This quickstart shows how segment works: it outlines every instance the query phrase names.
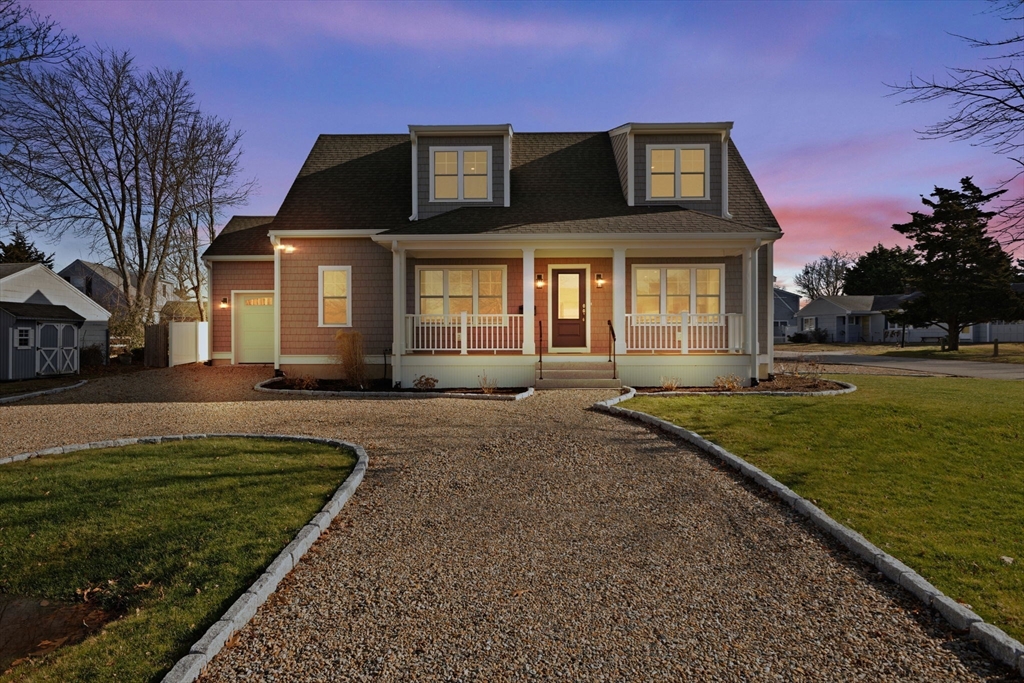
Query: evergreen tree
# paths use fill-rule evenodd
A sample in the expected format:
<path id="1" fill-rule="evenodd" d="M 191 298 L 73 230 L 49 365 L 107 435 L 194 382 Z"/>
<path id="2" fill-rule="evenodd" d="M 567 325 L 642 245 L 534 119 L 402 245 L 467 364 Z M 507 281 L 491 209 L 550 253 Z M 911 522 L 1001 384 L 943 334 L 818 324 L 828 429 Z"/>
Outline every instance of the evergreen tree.
<path id="1" fill-rule="evenodd" d="M 33 243 L 29 242 L 24 232 L 15 227 L 12 232 L 11 238 L 9 242 L 0 241 L 0 263 L 41 263 L 52 270 L 54 254 L 47 254 L 37 248 Z"/>
<path id="2" fill-rule="evenodd" d="M 996 214 L 981 207 L 1006 190 L 985 194 L 966 176 L 959 191 L 936 187 L 931 196 L 935 201 L 922 196 L 922 203 L 932 210 L 931 215 L 913 211 L 911 222 L 893 225 L 893 229 L 911 239 L 916 260 L 910 267 L 909 284 L 923 294 L 905 305 L 907 321 L 917 325 L 936 325 L 947 332 L 950 350 L 958 350 L 959 333 L 968 326 L 997 319 L 1014 320 L 1024 318 L 1024 299 L 1013 292 L 1011 285 L 1013 279 L 1012 258 L 987 231 L 989 219 Z"/>
<path id="3" fill-rule="evenodd" d="M 878 244 L 875 248 L 859 257 L 847 273 L 844 283 L 844 293 L 848 295 L 872 295 L 903 294 L 907 289 L 911 263 L 915 262 L 912 249 L 903 249 L 897 246 L 890 249 Z"/>

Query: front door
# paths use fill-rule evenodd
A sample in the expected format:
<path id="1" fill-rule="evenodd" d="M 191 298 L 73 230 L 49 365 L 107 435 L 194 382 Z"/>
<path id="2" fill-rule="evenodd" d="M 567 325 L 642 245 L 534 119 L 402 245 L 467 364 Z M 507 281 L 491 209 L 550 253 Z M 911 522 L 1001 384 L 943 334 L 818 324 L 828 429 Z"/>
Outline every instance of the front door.
<path id="1" fill-rule="evenodd" d="M 235 341 L 236 363 L 274 363 L 274 292 L 235 294 L 236 333 L 238 337 Z"/>
<path id="2" fill-rule="evenodd" d="M 553 311 L 551 344 L 553 348 L 582 349 L 587 348 L 587 281 L 585 269 L 559 269 L 552 271 L 552 293 Z"/>

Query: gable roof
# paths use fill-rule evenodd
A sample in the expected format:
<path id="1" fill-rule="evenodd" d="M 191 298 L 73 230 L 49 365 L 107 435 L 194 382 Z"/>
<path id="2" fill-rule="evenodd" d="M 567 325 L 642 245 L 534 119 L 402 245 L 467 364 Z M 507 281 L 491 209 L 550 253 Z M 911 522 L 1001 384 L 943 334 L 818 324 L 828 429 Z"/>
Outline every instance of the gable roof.
<path id="1" fill-rule="evenodd" d="M 0 265 L 0 280 L 10 276 L 27 269 L 42 264 L 36 263 L 5 263 Z"/>
<path id="2" fill-rule="evenodd" d="M 273 256 L 273 247 L 268 234 L 269 223 L 226 233 L 222 231 L 203 254 L 204 258 L 212 256 Z"/>
<path id="3" fill-rule="evenodd" d="M 85 318 L 64 305 L 18 303 L 0 302 L 0 309 L 5 311 L 17 318 L 22 319 L 49 320 L 61 320 L 77 322 L 84 322 Z"/>
<path id="4" fill-rule="evenodd" d="M 220 235 L 229 234 L 238 231 L 260 226 L 267 225 L 273 221 L 274 216 L 246 216 L 236 215 L 231 217 L 219 233 Z"/>
<path id="5" fill-rule="evenodd" d="M 899 309 L 905 301 L 921 296 L 918 292 L 912 294 L 845 296 L 847 295 L 819 297 L 799 311 L 797 315 L 803 317 L 827 312 L 830 305 L 844 311 L 848 314 L 867 314 Z"/>

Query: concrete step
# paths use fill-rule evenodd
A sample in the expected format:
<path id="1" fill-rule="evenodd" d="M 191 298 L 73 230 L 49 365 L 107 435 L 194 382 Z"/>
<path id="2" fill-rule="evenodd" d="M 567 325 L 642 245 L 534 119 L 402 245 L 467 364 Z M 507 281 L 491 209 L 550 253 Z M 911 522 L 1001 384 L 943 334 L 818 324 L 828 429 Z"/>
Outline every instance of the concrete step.
<path id="1" fill-rule="evenodd" d="M 611 372 L 612 363 L 605 361 L 581 361 L 577 362 L 569 361 L 559 361 L 549 360 L 546 355 L 543 363 L 543 367 L 546 375 L 548 370 L 584 370 L 593 371 L 606 369 Z"/>
<path id="2" fill-rule="evenodd" d="M 544 379 L 612 379 L 614 374 L 611 367 L 599 369 L 551 369 L 546 364 L 543 370 Z"/>
<path id="3" fill-rule="evenodd" d="M 621 388 L 621 383 L 619 380 L 607 379 L 595 379 L 591 378 L 581 379 L 570 379 L 566 378 L 556 379 L 548 379 L 546 371 L 544 380 L 537 379 L 534 388 L 538 390 L 549 389 L 574 388 L 591 388 L 595 389 L 602 388 L 616 389 Z"/>

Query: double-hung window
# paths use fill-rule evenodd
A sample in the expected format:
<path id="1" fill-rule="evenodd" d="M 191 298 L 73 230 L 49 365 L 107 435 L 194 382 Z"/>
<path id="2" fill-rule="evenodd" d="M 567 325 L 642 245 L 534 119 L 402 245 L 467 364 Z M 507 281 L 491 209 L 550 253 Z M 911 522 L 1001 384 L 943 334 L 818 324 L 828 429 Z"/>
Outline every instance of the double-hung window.
<path id="1" fill-rule="evenodd" d="M 707 267 L 685 266 L 635 266 L 634 271 L 634 293 L 633 312 L 639 322 L 659 323 L 662 316 L 677 316 L 681 313 L 702 314 L 721 314 L 724 309 L 722 281 L 724 270 L 721 266 Z"/>
<path id="2" fill-rule="evenodd" d="M 489 147 L 468 147 L 464 148 L 430 147 L 430 201 L 489 201 L 491 197 L 491 151 Z"/>
<path id="3" fill-rule="evenodd" d="M 816 329 L 816 317 L 802 317 L 802 331 L 812 331 Z"/>
<path id="4" fill-rule="evenodd" d="M 351 266 L 319 266 L 319 327 L 352 327 L 351 296 L 351 283 L 352 270 Z"/>
<path id="5" fill-rule="evenodd" d="M 710 145 L 706 144 L 691 144 L 687 145 L 647 145 L 647 200 L 706 200 L 710 199 L 708 186 Z"/>
<path id="6" fill-rule="evenodd" d="M 417 280 L 418 300 L 418 313 L 422 316 L 458 316 L 465 312 L 471 315 L 503 315 L 506 310 L 506 272 L 504 268 L 493 267 L 438 268 L 430 267 L 418 268 Z"/>

